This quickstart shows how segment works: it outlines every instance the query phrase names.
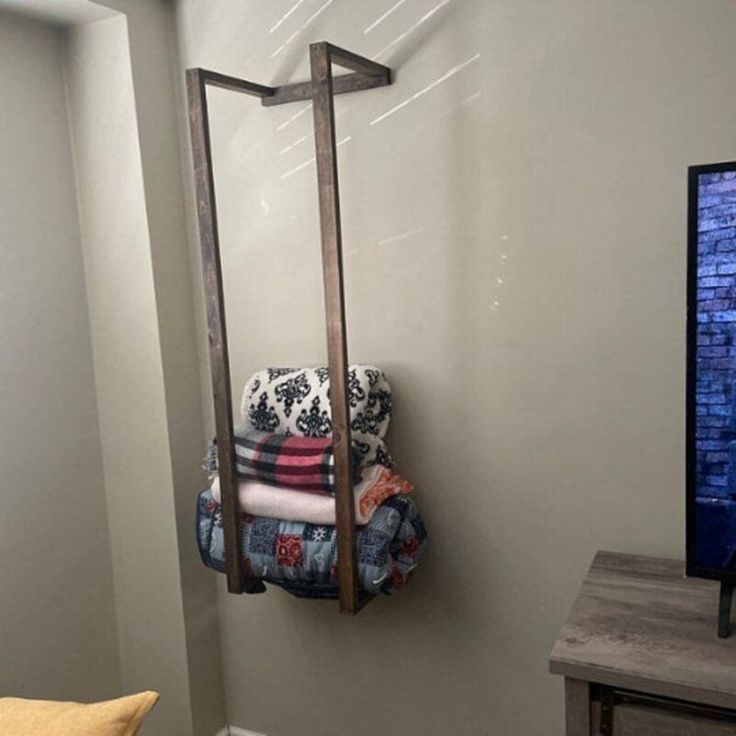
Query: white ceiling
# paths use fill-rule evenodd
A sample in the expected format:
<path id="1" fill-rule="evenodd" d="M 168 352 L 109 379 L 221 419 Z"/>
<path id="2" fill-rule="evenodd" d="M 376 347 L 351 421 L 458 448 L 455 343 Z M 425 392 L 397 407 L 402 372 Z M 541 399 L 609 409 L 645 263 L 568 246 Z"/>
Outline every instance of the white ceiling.
<path id="1" fill-rule="evenodd" d="M 0 0 L 0 11 L 7 11 L 58 25 L 72 25 L 88 22 L 115 15 L 115 11 L 97 4 L 88 0 Z"/>

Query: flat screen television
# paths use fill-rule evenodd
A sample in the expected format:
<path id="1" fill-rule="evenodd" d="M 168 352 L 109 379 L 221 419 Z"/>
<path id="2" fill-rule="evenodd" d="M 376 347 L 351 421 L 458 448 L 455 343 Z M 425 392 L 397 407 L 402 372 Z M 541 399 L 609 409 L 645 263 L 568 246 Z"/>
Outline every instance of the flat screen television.
<path id="1" fill-rule="evenodd" d="M 687 398 L 687 471 L 687 575 L 721 580 L 730 599 L 736 579 L 736 162 L 693 166 L 689 168 L 688 237 Z"/>

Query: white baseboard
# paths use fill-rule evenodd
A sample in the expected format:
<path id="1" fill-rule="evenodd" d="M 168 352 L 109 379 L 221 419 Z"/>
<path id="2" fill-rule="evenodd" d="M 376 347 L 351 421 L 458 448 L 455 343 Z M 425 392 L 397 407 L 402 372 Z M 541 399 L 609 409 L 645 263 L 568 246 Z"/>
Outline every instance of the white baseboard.
<path id="1" fill-rule="evenodd" d="M 265 735 L 251 731 L 243 729 L 233 726 L 229 726 L 224 728 L 217 733 L 216 736 L 263 736 Z"/>

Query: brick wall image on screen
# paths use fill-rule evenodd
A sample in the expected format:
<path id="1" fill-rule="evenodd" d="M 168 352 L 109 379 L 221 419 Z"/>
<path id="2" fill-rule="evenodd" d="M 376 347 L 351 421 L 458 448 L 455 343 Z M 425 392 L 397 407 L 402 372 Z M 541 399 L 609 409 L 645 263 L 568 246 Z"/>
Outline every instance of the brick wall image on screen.
<path id="1" fill-rule="evenodd" d="M 704 174 L 699 177 L 698 204 L 697 372 L 696 385 L 696 486 L 697 492 L 696 563 L 706 567 L 726 568 L 731 566 L 736 548 L 736 385 L 736 214 L 736 171 L 731 172 Z"/>

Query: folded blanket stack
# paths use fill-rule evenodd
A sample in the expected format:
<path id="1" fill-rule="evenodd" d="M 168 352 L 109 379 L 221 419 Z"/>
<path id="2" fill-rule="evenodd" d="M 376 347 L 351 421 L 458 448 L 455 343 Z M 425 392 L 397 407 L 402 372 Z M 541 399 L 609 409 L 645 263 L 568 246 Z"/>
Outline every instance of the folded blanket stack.
<path id="1" fill-rule="evenodd" d="M 246 385 L 241 405 L 242 421 L 235 429 L 235 448 L 239 503 L 243 516 L 241 545 L 244 564 L 249 574 L 278 585 L 301 597 L 337 597 L 337 556 L 329 370 L 325 368 L 270 368 L 253 375 Z M 411 495 L 412 486 L 395 473 L 394 463 L 384 443 L 391 412 L 392 393 L 383 373 L 375 366 L 358 365 L 349 367 L 348 387 L 353 455 L 355 507 L 360 585 L 369 593 L 391 593 L 404 587 L 426 544 L 426 531 Z M 211 488 L 200 494 L 197 512 L 198 542 L 204 563 L 222 572 L 225 568 L 216 445 L 211 443 L 206 464 L 213 476 Z"/>
<path id="2" fill-rule="evenodd" d="M 254 480 L 238 482 L 238 492 L 240 508 L 250 515 L 321 524 L 336 525 L 335 497 L 328 494 L 277 487 L 262 481 Z M 361 478 L 354 486 L 356 525 L 367 525 L 375 511 L 386 499 L 399 494 L 408 495 L 412 490 L 412 486 L 387 468 L 376 465 L 368 468 L 364 471 Z M 219 478 L 215 477 L 211 486 L 213 498 L 218 505 L 221 501 Z"/>
<path id="3" fill-rule="evenodd" d="M 241 552 L 248 574 L 278 585 L 298 595 L 306 597 L 338 598 L 337 577 L 337 544 L 335 526 L 289 521 L 243 514 Z M 426 547 L 426 531 L 413 498 L 407 495 L 397 495 L 388 499 L 376 510 L 368 524 L 358 529 L 357 544 L 359 580 L 363 589 L 370 593 L 393 593 L 403 588 Z M 221 511 L 210 490 L 205 490 L 198 497 L 197 530 L 200 553 L 205 564 L 220 572 L 225 572 L 224 542 Z"/>
<path id="4" fill-rule="evenodd" d="M 269 368 L 253 375 L 245 386 L 241 406 L 242 421 L 251 430 L 295 436 L 318 438 L 330 437 L 332 433 L 329 372 L 327 368 L 294 369 L 290 368 Z M 354 445 L 361 454 L 361 462 L 366 465 L 377 464 L 392 466 L 392 461 L 383 441 L 388 429 L 392 405 L 392 397 L 390 387 L 382 371 L 374 366 L 366 365 L 349 366 L 348 384 L 351 430 Z"/>

